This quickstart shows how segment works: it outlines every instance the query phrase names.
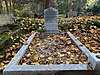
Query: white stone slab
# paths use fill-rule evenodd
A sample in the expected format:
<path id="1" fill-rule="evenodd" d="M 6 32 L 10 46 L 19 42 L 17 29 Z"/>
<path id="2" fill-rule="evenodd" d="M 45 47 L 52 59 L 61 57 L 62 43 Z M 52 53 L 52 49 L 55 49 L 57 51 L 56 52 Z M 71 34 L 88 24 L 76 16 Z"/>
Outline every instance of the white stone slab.
<path id="1" fill-rule="evenodd" d="M 13 16 L 12 14 L 7 15 L 5 14 L 0 14 L 0 26 L 4 25 L 5 24 L 10 24 L 14 23 Z"/>
<path id="2" fill-rule="evenodd" d="M 94 54 L 95 53 L 91 53 L 88 60 L 91 62 L 91 67 L 92 65 L 93 69 L 98 70 L 100 70 L 100 58 L 95 57 L 98 55 L 100 56 L 100 53 Z"/>
<path id="3" fill-rule="evenodd" d="M 47 75 L 50 74 L 54 74 L 60 71 L 71 71 L 72 70 L 76 71 L 79 70 L 77 71 L 85 70 L 86 72 L 87 68 L 87 64 L 61 64 L 57 65 L 20 65 L 10 66 L 8 69 L 4 70 L 4 75 L 30 75 L 28 74 L 33 75 L 39 75 L 37 74 L 45 75 L 43 74 Z"/>
<path id="4" fill-rule="evenodd" d="M 99 70 L 100 72 L 100 59 L 95 56 L 99 55 L 100 57 L 100 53 L 91 53 L 82 43 L 69 32 L 67 32 L 67 33 L 72 40 L 76 45 L 77 47 L 78 45 L 78 47 L 82 52 L 83 53 L 88 57 L 88 61 L 90 62 L 91 66 L 94 70 Z"/>

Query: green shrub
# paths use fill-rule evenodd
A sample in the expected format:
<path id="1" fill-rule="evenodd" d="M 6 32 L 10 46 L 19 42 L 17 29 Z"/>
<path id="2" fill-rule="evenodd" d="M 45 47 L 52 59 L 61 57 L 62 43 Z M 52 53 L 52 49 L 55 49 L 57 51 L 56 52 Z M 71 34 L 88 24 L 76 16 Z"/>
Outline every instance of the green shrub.
<path id="1" fill-rule="evenodd" d="M 81 24 L 79 24 L 78 27 L 78 29 L 82 30 L 82 28 L 83 28 Z"/>
<path id="2" fill-rule="evenodd" d="M 34 14 L 34 18 L 38 18 L 38 15 L 36 14 Z"/>
<path id="3" fill-rule="evenodd" d="M 95 5 L 92 10 L 92 11 L 94 15 L 98 15 L 100 12 L 100 5 Z"/>
<path id="4" fill-rule="evenodd" d="M 46 31 L 46 29 L 44 28 L 39 28 L 41 29 L 36 30 L 41 33 Z"/>
<path id="5" fill-rule="evenodd" d="M 100 22 L 98 21 L 94 21 L 94 25 L 100 28 Z"/>

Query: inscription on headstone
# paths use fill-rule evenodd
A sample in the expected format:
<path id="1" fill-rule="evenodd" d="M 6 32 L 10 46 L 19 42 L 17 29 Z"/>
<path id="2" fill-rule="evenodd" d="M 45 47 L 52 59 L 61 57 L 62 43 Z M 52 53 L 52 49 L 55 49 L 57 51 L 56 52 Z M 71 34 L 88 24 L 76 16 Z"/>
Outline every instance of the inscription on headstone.
<path id="1" fill-rule="evenodd" d="M 58 10 L 51 7 L 49 8 L 44 10 L 44 19 L 45 23 L 44 24 L 46 29 L 46 33 L 59 33 L 58 28 Z"/>

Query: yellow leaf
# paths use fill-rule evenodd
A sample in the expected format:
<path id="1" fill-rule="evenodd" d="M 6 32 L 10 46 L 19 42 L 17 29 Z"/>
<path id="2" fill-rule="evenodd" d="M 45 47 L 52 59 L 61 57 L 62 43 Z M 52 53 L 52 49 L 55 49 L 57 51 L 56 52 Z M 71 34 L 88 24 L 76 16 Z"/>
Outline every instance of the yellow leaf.
<path id="1" fill-rule="evenodd" d="M 65 37 L 60 37 L 62 39 Z"/>
<path id="2" fill-rule="evenodd" d="M 13 39 L 13 37 L 11 36 L 12 41 Z"/>
<path id="3" fill-rule="evenodd" d="M 87 44 L 84 46 L 89 47 L 90 47 L 90 44 Z"/>
<path id="4" fill-rule="evenodd" d="M 93 31 L 95 30 L 91 29 L 91 33 L 95 32 Z"/>
<path id="5" fill-rule="evenodd" d="M 67 52 L 68 55 L 72 54 L 70 53 L 72 52 Z"/>
<path id="6" fill-rule="evenodd" d="M 21 64 L 24 65 L 28 65 L 25 63 Z"/>
<path id="7" fill-rule="evenodd" d="M 28 55 L 27 53 L 27 57 L 30 57 L 31 56 L 30 52 Z"/>
<path id="8" fill-rule="evenodd" d="M 42 44 L 40 43 L 35 44 L 38 46 L 39 46 Z"/>
<path id="9" fill-rule="evenodd" d="M 64 57 L 64 54 L 61 54 L 58 56 L 63 57 Z"/>
<path id="10" fill-rule="evenodd" d="M 85 37 L 83 38 L 86 40 L 89 38 Z"/>
<path id="11" fill-rule="evenodd" d="M 12 51 L 12 55 L 15 55 L 17 53 L 13 52 Z"/>
<path id="12" fill-rule="evenodd" d="M 0 55 L 0 58 L 3 58 L 4 56 L 5 55 Z"/>
<path id="13" fill-rule="evenodd" d="M 12 47 L 15 47 L 15 45 L 12 45 Z"/>
<path id="14" fill-rule="evenodd" d="M 48 60 L 52 60 L 52 57 L 48 57 Z"/>
<path id="15" fill-rule="evenodd" d="M 4 66 L 4 63 L 0 63 L 1 66 Z"/>
<path id="16" fill-rule="evenodd" d="M 66 64 L 69 64 L 69 62 L 66 62 Z"/>
<path id="17" fill-rule="evenodd" d="M 25 26 L 24 29 L 27 29 Z"/>
<path id="18" fill-rule="evenodd" d="M 39 56 L 38 55 L 34 55 L 34 59 L 37 60 L 39 59 Z"/>
<path id="19" fill-rule="evenodd" d="M 70 40 L 70 38 L 66 38 L 66 40 Z"/>
<path id="20" fill-rule="evenodd" d="M 91 49 L 96 50 L 96 47 L 91 47 Z"/>
<path id="21" fill-rule="evenodd" d="M 39 63 L 37 62 L 35 62 L 30 64 L 34 65 L 39 65 Z"/>
<path id="22" fill-rule="evenodd" d="M 45 56 L 41 54 L 40 57 L 41 58 L 45 58 Z"/>
<path id="23" fill-rule="evenodd" d="M 16 60 L 16 58 L 12 58 L 12 60 Z"/>
<path id="24" fill-rule="evenodd" d="M 83 63 L 79 61 L 79 64 L 83 64 Z"/>

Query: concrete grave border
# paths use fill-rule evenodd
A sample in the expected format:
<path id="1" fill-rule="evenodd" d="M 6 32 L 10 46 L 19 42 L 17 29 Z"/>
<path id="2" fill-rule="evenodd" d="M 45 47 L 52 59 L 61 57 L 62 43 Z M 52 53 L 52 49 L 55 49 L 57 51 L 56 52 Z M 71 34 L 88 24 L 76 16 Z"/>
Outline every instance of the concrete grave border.
<path id="1" fill-rule="evenodd" d="M 91 65 L 94 70 L 100 70 L 100 59 L 99 59 L 95 56 L 98 55 L 100 56 L 100 53 L 91 53 L 82 43 L 69 32 L 67 32 L 67 33 L 72 40 L 76 45 L 77 47 L 78 45 L 78 47 L 82 52 L 83 53 L 88 57 L 88 61 L 89 61 Z"/>
<path id="2" fill-rule="evenodd" d="M 49 74 L 54 75 L 52 74 L 56 75 L 54 74 L 64 71 L 66 71 L 66 73 L 69 73 L 69 71 L 76 71 L 74 72 L 73 72 L 67 75 L 76 75 L 75 72 L 77 72 L 77 75 L 80 75 L 82 71 L 82 75 L 88 75 L 92 75 L 92 73 L 90 74 L 90 72 L 87 72 L 87 64 L 67 64 L 53 65 L 17 65 L 21 59 L 23 55 L 24 55 L 28 48 L 28 47 L 34 38 L 36 34 L 37 33 L 33 33 L 28 39 L 27 42 L 29 43 L 27 45 L 23 45 L 21 48 L 11 61 L 5 69 L 4 68 L 3 75 L 30 75 L 28 74 L 33 75 L 51 75 Z M 66 34 L 68 34 L 70 38 L 74 41 L 76 41 L 76 38 L 69 32 Z M 84 51 L 82 50 L 84 49 L 80 48 L 82 52 Z M 89 57 L 87 53 L 85 51 L 84 54 L 85 52 L 88 57 Z M 79 42 L 77 42 L 74 44 L 79 45 L 77 43 Z M 75 40 L 73 40 L 74 38 Z M 84 71 L 86 72 L 83 72 Z"/>

